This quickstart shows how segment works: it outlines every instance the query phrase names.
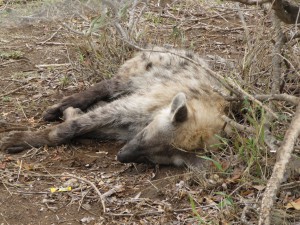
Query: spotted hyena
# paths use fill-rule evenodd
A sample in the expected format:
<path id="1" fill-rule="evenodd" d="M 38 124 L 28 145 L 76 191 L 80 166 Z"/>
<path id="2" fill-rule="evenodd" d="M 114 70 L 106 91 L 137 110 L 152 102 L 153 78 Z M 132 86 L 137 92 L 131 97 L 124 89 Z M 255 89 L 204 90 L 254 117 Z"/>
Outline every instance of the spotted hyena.
<path id="1" fill-rule="evenodd" d="M 83 92 L 72 95 L 47 109 L 43 116 L 44 120 L 51 121 L 64 117 L 64 122 L 45 129 L 32 132 L 30 131 L 12 132 L 1 140 L 0 148 L 10 153 L 19 152 L 27 148 L 45 146 L 43 145 L 54 146 L 62 144 L 79 137 L 122 140 L 126 143 L 117 156 L 118 160 L 125 163 L 132 162 L 149 162 L 161 164 L 169 164 L 182 165 L 190 163 L 197 163 L 197 157 L 190 152 L 209 147 L 219 142 L 216 136 L 224 129 L 224 122 L 221 118 L 227 103 L 220 95 L 212 90 L 216 87 L 221 89 L 221 85 L 200 66 L 195 63 L 207 66 L 203 59 L 196 54 L 185 50 L 178 50 L 156 47 L 151 51 L 144 51 L 137 54 L 121 66 L 118 72 L 112 79 L 104 80 Z M 105 104 L 96 105 L 104 100 Z"/>

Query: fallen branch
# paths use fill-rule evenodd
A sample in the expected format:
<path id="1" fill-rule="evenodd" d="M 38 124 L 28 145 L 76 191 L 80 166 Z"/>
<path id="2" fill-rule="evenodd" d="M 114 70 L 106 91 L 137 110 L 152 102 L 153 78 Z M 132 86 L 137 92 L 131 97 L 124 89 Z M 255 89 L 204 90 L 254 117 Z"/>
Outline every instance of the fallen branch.
<path id="1" fill-rule="evenodd" d="M 231 79 L 229 78 L 227 79 L 226 79 L 232 88 L 233 88 L 239 92 L 239 94 L 241 94 L 246 97 L 250 100 L 254 102 L 263 108 L 272 116 L 276 119 L 279 119 L 275 112 L 272 109 L 265 105 L 260 101 L 250 94 L 248 93 L 244 90 L 237 84 Z M 212 73 L 216 74 L 215 72 L 211 71 L 211 75 Z"/>
<path id="2" fill-rule="evenodd" d="M 291 123 L 286 133 L 283 141 L 281 146 L 277 152 L 277 160 L 273 169 L 272 175 L 268 182 L 266 189 L 264 193 L 261 205 L 259 223 L 259 225 L 270 225 L 270 214 L 273 207 L 274 200 L 280 185 L 284 178 L 284 173 L 291 157 L 291 154 L 293 150 L 295 142 L 298 137 L 300 133 L 300 104 L 298 104 L 297 110 Z"/>
<path id="3" fill-rule="evenodd" d="M 279 94 L 280 92 L 280 87 L 282 82 L 281 75 L 281 70 L 282 72 L 281 66 L 283 61 L 281 57 L 282 50 L 285 43 L 285 37 L 282 31 L 281 25 L 279 19 L 275 13 L 272 13 L 272 24 L 274 28 L 275 38 L 275 43 L 273 47 L 272 54 L 272 65 L 271 90 L 271 94 Z M 269 113 L 266 113 L 264 124 L 264 141 L 268 147 L 269 147 L 271 152 L 276 152 L 278 148 L 276 144 L 276 139 L 272 136 L 271 131 L 271 124 L 273 123 L 274 119 Z M 269 102 L 269 106 L 273 111 L 275 108 L 273 102 Z"/>
<path id="4" fill-rule="evenodd" d="M 235 128 L 239 131 L 246 132 L 252 134 L 256 133 L 255 132 L 255 129 L 252 127 L 242 125 L 233 120 L 228 117 L 224 115 L 222 115 L 221 118 L 227 123 L 234 128 Z"/>
<path id="5" fill-rule="evenodd" d="M 294 105 L 298 105 L 300 98 L 295 96 L 284 93 L 282 94 L 261 94 L 263 95 L 256 94 L 258 95 L 253 95 L 254 98 L 261 101 L 268 101 L 272 100 L 281 101 L 285 101 L 290 103 Z M 227 96 L 222 96 L 228 101 L 237 101 L 244 100 L 244 98 L 243 97 Z"/>
<path id="6" fill-rule="evenodd" d="M 23 61 L 28 62 L 28 60 L 24 59 L 20 59 L 16 60 L 12 60 L 5 62 L 1 63 L 0 66 L 1 67 L 14 63 L 15 63 Z"/>
<path id="7" fill-rule="evenodd" d="M 254 95 L 255 98 L 262 101 L 265 100 L 267 101 L 272 100 L 285 101 L 290 103 L 294 105 L 298 105 L 298 104 L 300 100 L 300 98 L 295 96 L 290 95 L 283 93 L 284 94 L 279 94 L 263 95 Z"/>

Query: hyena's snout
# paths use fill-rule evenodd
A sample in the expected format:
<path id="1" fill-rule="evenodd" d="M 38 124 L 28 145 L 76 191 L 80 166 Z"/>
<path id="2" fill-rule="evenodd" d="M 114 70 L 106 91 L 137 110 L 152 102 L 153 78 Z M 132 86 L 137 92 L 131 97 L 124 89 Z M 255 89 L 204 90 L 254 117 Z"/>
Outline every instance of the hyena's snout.
<path id="1" fill-rule="evenodd" d="M 123 163 L 134 163 L 145 162 L 146 160 L 146 159 L 143 155 L 141 150 L 135 140 L 129 141 L 126 145 L 121 148 L 117 155 L 117 160 Z"/>
<path id="2" fill-rule="evenodd" d="M 170 146 L 164 145 L 148 145 L 144 143 L 141 144 L 140 142 L 135 139 L 134 139 L 129 142 L 119 151 L 117 156 L 117 160 L 123 163 L 140 163 L 161 164 L 170 164 L 170 160 L 169 159 L 172 154 L 172 152 L 167 150 L 171 149 L 170 148 Z"/>

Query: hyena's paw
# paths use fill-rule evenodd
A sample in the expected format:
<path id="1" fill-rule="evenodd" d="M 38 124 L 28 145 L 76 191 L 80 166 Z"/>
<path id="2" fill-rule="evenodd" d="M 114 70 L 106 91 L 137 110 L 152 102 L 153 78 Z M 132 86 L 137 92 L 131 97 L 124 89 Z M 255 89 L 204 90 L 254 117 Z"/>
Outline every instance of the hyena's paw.
<path id="1" fill-rule="evenodd" d="M 63 107 L 62 103 L 57 103 L 59 104 L 56 104 L 46 109 L 46 111 L 44 112 L 42 116 L 45 121 L 53 121 L 57 120 L 62 117 Z"/>
<path id="2" fill-rule="evenodd" d="M 83 110 L 87 108 L 88 106 L 88 102 L 83 95 L 80 95 L 80 93 L 70 96 L 65 98 L 60 102 L 48 108 L 43 114 L 43 119 L 46 121 L 53 121 L 58 120 L 63 117 L 63 113 L 67 108 L 71 107 L 78 108 Z"/>
<path id="3" fill-rule="evenodd" d="M 5 151 L 10 154 L 17 153 L 18 153 L 26 149 L 29 149 L 31 146 L 26 143 L 26 141 L 24 141 L 24 137 L 26 136 L 26 132 L 18 131 L 13 131 L 4 136 L 0 141 L 0 150 Z"/>

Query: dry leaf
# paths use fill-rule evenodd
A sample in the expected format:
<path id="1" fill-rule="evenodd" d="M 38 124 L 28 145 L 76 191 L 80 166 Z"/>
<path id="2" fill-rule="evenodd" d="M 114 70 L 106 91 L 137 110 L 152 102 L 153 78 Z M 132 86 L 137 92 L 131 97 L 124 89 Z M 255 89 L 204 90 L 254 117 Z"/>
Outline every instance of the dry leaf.
<path id="1" fill-rule="evenodd" d="M 253 185 L 252 187 L 260 191 L 264 190 L 265 188 L 265 186 L 261 185 Z"/>
<path id="2" fill-rule="evenodd" d="M 3 169 L 3 171 L 6 167 L 6 163 L 4 162 L 2 163 L 0 163 L 0 169 Z"/>
<path id="3" fill-rule="evenodd" d="M 296 200 L 289 203 L 284 207 L 287 209 L 291 209 L 292 208 L 293 209 L 300 210 L 300 198 L 298 199 L 296 199 Z"/>

